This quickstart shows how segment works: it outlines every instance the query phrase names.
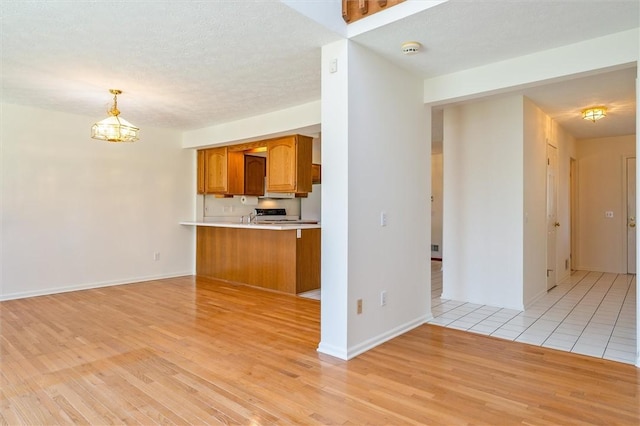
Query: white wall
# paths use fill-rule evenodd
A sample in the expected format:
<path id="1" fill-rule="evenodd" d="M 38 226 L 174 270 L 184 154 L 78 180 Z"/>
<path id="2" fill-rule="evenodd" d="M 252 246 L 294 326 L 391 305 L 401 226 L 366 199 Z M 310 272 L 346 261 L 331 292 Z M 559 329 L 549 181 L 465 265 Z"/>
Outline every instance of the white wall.
<path id="1" fill-rule="evenodd" d="M 523 224 L 524 218 L 523 177 L 523 99 L 520 95 L 494 100 L 490 100 L 446 108 L 444 115 L 443 159 L 444 163 L 443 276 L 443 298 L 518 309 L 523 309 Z"/>
<path id="2" fill-rule="evenodd" d="M 347 359 L 423 323 L 430 317 L 429 217 L 430 169 L 430 110 L 425 110 L 421 97 L 422 81 L 391 63 L 387 62 L 355 43 L 340 42 L 323 47 L 322 122 L 323 205 L 322 308 L 322 327 L 319 351 Z M 329 62 L 337 57 L 338 73 L 329 73 Z M 380 306 L 380 294 L 387 290 L 387 306 Z M 363 299 L 363 314 L 357 315 L 356 309 L 358 299 Z M 380 226 L 381 211 L 387 213 L 387 227 Z"/>
<path id="3" fill-rule="evenodd" d="M 626 254 L 624 250 L 626 227 L 625 199 L 623 190 L 624 172 L 624 157 L 635 156 L 636 135 L 629 136 L 581 140 L 576 141 L 578 165 L 578 237 L 577 269 L 617 273 L 626 273 Z M 605 211 L 613 211 L 614 218 L 605 218 Z"/>
<path id="4" fill-rule="evenodd" d="M 320 130 L 320 112 L 321 104 L 319 100 L 281 110 L 276 111 L 235 121 L 184 132 L 182 138 L 184 148 L 196 148 L 220 145 L 227 145 L 233 142 L 242 142 L 298 133 L 313 136 Z"/>
<path id="5" fill-rule="evenodd" d="M 349 286 L 348 271 L 349 267 L 348 248 L 349 217 L 350 213 L 348 180 L 349 176 L 349 98 L 348 94 L 349 84 L 348 75 L 350 66 L 348 54 L 349 42 L 342 40 L 322 47 L 321 69 L 322 113 L 323 120 L 322 129 L 322 186 L 321 195 L 324 206 L 321 215 L 322 229 L 321 244 L 322 248 L 321 263 L 321 340 L 317 351 L 344 359 L 348 358 L 348 309 L 352 308 L 348 294 Z M 338 65 L 338 73 L 327 73 L 334 59 Z"/>
<path id="6" fill-rule="evenodd" d="M 142 127 L 140 141 L 132 144 L 113 144 L 90 139 L 90 126 L 99 118 L 74 115 L 12 105 L 3 104 L 1 113 L 2 127 L 2 278 L 0 298 L 8 299 L 172 276 L 192 274 L 194 270 L 194 245 L 193 230 L 177 223 L 194 216 L 195 158 L 193 152 L 181 149 L 181 135 L 177 131 Z M 160 261 L 153 261 L 153 252 L 160 252 Z"/>
<path id="7" fill-rule="evenodd" d="M 447 108 L 448 125 L 445 146 L 445 180 L 445 199 L 452 202 L 445 206 L 445 245 L 450 244 L 450 238 L 457 238 L 456 251 L 445 251 L 444 266 L 444 297 L 499 306 L 522 307 L 527 306 L 546 293 L 547 245 L 546 218 L 546 163 L 548 142 L 557 147 L 559 167 L 558 186 L 559 195 L 558 220 L 566 225 L 558 231 L 555 267 L 561 280 L 571 272 L 564 268 L 564 260 L 570 254 L 568 193 L 569 189 L 569 160 L 573 152 L 573 139 L 529 99 L 516 96 L 478 102 L 472 107 Z M 513 281 L 519 272 L 512 270 L 513 276 L 507 276 L 501 258 L 506 253 L 488 249 L 501 244 L 513 257 L 521 250 L 522 259 L 511 257 L 505 263 L 522 265 L 520 282 Z M 509 187 L 513 196 L 522 198 L 522 220 L 518 219 L 511 203 L 500 199 L 500 194 L 506 194 L 504 184 Z M 449 259 L 459 253 L 472 253 L 486 251 L 474 267 L 467 262 L 462 271 L 457 259 Z M 521 286 L 522 296 L 520 301 L 501 298 L 507 286 L 514 295 L 515 286 Z M 504 121 L 497 119 L 489 110 L 500 112 L 511 102 L 515 104 L 504 116 Z M 522 163 L 522 168 L 510 177 L 505 162 Z M 468 240 L 460 230 L 466 223 L 472 230 Z M 465 207 L 469 216 L 461 222 L 457 211 Z M 456 152 L 465 158 L 447 159 L 447 152 Z M 503 173 L 504 182 L 493 183 L 498 173 Z M 492 274 L 493 270 L 503 275 L 500 283 Z M 522 248 L 517 247 L 517 235 L 522 235 Z M 515 148 L 519 138 L 522 146 L 521 153 Z M 511 185 L 520 178 L 521 189 Z M 511 233 L 500 228 L 513 225 Z M 492 205 L 487 205 L 481 199 L 492 200 Z M 512 211 L 512 217 L 507 217 L 506 211 Z M 495 222 L 496 217 L 505 222 Z M 462 117 L 457 109 L 463 109 Z M 472 144 L 469 150 L 465 144 Z M 521 230 L 517 229 L 520 220 Z M 499 154 L 504 149 L 504 155 Z"/>
<path id="8" fill-rule="evenodd" d="M 523 235 L 524 239 L 523 256 L 523 304 L 526 306 L 545 294 L 547 289 L 546 280 L 547 259 L 546 192 L 547 168 L 546 164 L 547 156 L 548 129 L 549 117 L 532 102 L 528 99 L 524 98 L 523 152 L 524 178 L 524 216 Z M 552 144 L 557 147 L 557 143 Z"/>

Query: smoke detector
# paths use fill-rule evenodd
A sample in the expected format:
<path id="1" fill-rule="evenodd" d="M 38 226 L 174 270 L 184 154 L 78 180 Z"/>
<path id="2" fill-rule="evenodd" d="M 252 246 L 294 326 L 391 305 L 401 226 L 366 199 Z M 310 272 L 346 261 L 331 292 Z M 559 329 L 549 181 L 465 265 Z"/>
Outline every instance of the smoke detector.
<path id="1" fill-rule="evenodd" d="M 406 55 L 412 55 L 418 53 L 421 47 L 421 43 L 414 41 L 410 41 L 403 43 L 401 47 L 402 53 Z"/>

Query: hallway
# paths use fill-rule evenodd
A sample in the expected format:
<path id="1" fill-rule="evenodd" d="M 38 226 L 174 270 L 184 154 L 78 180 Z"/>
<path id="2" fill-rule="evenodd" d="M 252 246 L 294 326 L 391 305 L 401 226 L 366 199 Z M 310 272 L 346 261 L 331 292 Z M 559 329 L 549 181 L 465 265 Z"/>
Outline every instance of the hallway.
<path id="1" fill-rule="evenodd" d="M 431 261 L 432 283 L 432 311 L 434 318 L 429 323 L 529 344 L 631 364 L 635 364 L 636 342 L 636 275 L 628 275 L 582 271 L 577 271 L 524 311 L 505 309 L 450 300 L 441 298 L 442 288 L 441 262 Z"/>

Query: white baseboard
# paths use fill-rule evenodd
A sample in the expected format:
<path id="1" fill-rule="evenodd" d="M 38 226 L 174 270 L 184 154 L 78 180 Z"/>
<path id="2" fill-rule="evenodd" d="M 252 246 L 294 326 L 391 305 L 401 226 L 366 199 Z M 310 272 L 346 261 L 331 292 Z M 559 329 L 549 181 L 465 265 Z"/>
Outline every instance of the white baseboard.
<path id="1" fill-rule="evenodd" d="M 524 303 L 524 308 L 522 309 L 521 310 L 529 308 L 540 299 L 545 295 L 547 294 L 548 290 L 544 289 L 537 294 L 535 295 L 529 300 Z"/>
<path id="2" fill-rule="evenodd" d="M 598 267 L 586 265 L 580 265 L 574 267 L 574 270 L 578 271 L 597 272 L 607 273 L 618 274 L 625 274 L 628 272 L 624 271 L 606 270 L 607 268 Z"/>
<path id="3" fill-rule="evenodd" d="M 130 278 L 122 280 L 107 281 L 81 284 L 76 285 L 36 290 L 24 292 L 12 293 L 0 295 L 0 301 L 5 301 L 33 297 L 83 290 L 105 287 L 120 285 L 132 284 L 147 281 L 193 275 L 193 271 L 186 271 L 167 274 Z"/>
<path id="4" fill-rule="evenodd" d="M 329 355 L 338 359 L 347 360 L 347 351 L 343 348 L 335 346 L 320 342 L 316 351 L 323 354 Z"/>
<path id="5" fill-rule="evenodd" d="M 430 314 L 418 318 L 365 341 L 352 347 L 346 348 L 341 348 L 325 344 L 321 342 L 316 351 L 345 360 L 349 360 L 371 349 L 396 337 L 424 324 L 434 317 Z"/>

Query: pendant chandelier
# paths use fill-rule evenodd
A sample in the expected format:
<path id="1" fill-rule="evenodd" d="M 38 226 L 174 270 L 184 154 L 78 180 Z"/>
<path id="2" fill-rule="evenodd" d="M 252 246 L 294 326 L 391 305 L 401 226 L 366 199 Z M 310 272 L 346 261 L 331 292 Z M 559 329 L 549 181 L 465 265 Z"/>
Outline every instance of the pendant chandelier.
<path id="1" fill-rule="evenodd" d="M 95 139 L 111 142 L 136 142 L 139 138 L 138 134 L 139 129 L 124 119 L 119 116 L 120 112 L 117 107 L 117 95 L 121 95 L 122 91 L 117 89 L 110 89 L 110 93 L 114 95 L 112 108 L 108 112 L 110 116 L 92 125 L 91 133 L 91 137 Z"/>

